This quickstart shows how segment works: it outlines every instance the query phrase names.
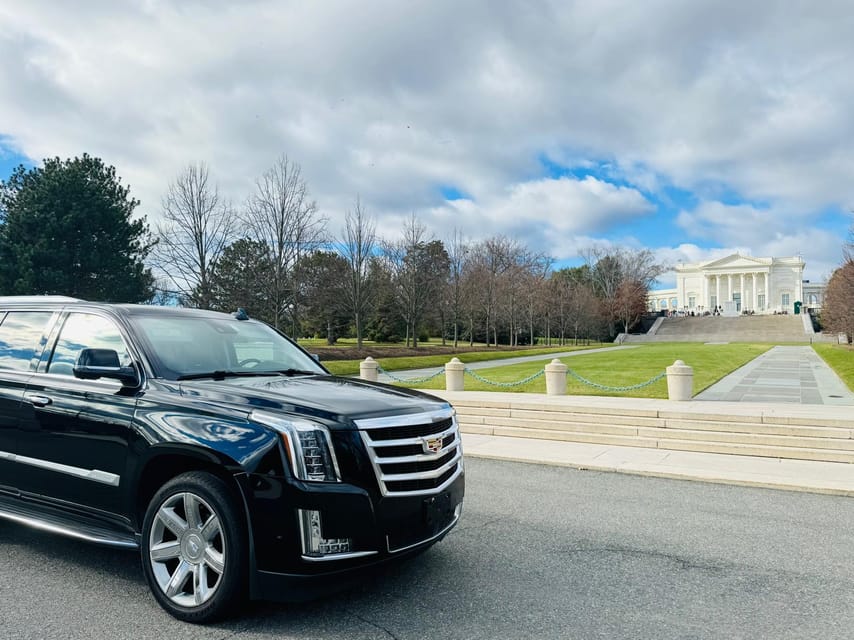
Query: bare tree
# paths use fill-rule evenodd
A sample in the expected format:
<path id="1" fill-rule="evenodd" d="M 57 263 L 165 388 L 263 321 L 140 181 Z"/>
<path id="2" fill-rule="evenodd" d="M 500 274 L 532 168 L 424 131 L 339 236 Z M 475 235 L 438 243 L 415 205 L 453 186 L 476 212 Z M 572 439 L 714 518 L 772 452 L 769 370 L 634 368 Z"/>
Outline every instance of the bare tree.
<path id="1" fill-rule="evenodd" d="M 215 263 L 235 236 L 236 223 L 231 206 L 220 197 L 218 188 L 210 179 L 208 166 L 201 162 L 187 166 L 170 185 L 161 203 L 163 222 L 156 227 L 158 242 L 153 251 L 152 261 L 162 278 L 170 283 L 182 303 L 201 308 L 210 308 L 212 302 L 211 277 Z"/>
<path id="2" fill-rule="evenodd" d="M 498 322 L 501 309 L 499 307 L 502 298 L 508 303 L 507 297 L 501 295 L 507 273 L 516 263 L 516 257 L 521 251 L 521 246 L 515 240 L 502 236 L 497 236 L 481 241 L 472 248 L 472 268 L 469 272 L 469 277 L 474 278 L 477 283 L 477 291 L 485 324 L 486 344 L 498 345 Z M 505 303 L 504 309 L 508 309 L 510 305 Z"/>
<path id="3" fill-rule="evenodd" d="M 825 291 L 821 314 L 821 322 L 825 329 L 837 333 L 846 333 L 850 341 L 854 335 L 854 260 L 848 258 L 841 266 L 834 271 L 829 280 Z"/>
<path id="4" fill-rule="evenodd" d="M 401 315 L 406 323 L 406 343 L 409 347 L 411 337 L 413 348 L 418 346 L 418 332 L 426 310 L 429 305 L 437 306 L 437 299 L 440 295 L 441 286 L 447 279 L 449 267 L 449 259 L 441 241 L 427 238 L 426 229 L 413 214 L 404 226 L 402 240 L 383 243 L 383 256 L 388 270 L 392 276 L 392 281 Z"/>
<path id="5" fill-rule="evenodd" d="M 657 277 L 666 270 L 665 266 L 656 262 L 654 255 L 650 250 L 632 250 L 623 248 L 609 249 L 594 247 L 586 252 L 585 257 L 595 293 L 600 299 L 609 324 L 609 333 L 613 338 L 615 322 L 622 322 L 625 328 L 626 324 L 637 320 L 635 309 L 645 307 L 649 289 Z"/>
<path id="6" fill-rule="evenodd" d="M 291 318 L 291 336 L 297 338 L 299 323 L 301 275 L 298 266 L 302 256 L 318 247 L 325 239 L 327 219 L 319 215 L 316 203 L 311 199 L 299 165 L 288 160 L 287 156 L 281 156 L 269 170 L 256 180 L 254 193 L 248 198 L 245 214 L 245 221 L 253 238 L 268 245 L 272 262 L 272 271 L 266 279 L 266 296 L 271 307 L 269 314 L 275 327 L 279 328 L 286 314 Z"/>
<path id="7" fill-rule="evenodd" d="M 534 345 L 535 319 L 547 317 L 547 309 L 545 297 L 545 286 L 552 263 L 552 259 L 544 255 L 532 255 L 529 259 L 521 278 L 524 283 L 523 294 L 525 299 L 530 345 Z"/>
<path id="8" fill-rule="evenodd" d="M 462 312 L 464 292 L 463 279 L 469 251 L 469 247 L 459 230 L 455 229 L 448 245 L 449 268 L 450 267 L 445 299 L 449 308 L 453 327 L 453 347 L 458 348 L 460 316 Z M 443 345 L 444 343 L 444 329 L 443 331 Z"/>
<path id="9" fill-rule="evenodd" d="M 357 196 L 353 210 L 346 213 L 343 238 L 338 245 L 338 252 L 347 262 L 347 280 L 341 284 L 342 298 L 354 321 L 358 349 L 362 349 L 364 322 L 373 299 L 373 294 L 369 283 L 370 265 L 377 243 L 376 228 L 375 223 L 363 208 Z"/>

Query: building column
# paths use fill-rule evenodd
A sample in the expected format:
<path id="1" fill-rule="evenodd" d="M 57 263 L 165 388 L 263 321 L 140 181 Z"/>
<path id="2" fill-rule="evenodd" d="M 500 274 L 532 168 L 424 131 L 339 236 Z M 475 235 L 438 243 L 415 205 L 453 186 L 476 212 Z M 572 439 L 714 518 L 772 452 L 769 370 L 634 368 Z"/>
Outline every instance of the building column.
<path id="1" fill-rule="evenodd" d="M 739 290 L 741 301 L 741 307 L 740 311 L 744 311 L 746 307 L 745 308 L 746 302 L 745 289 L 744 284 L 745 280 L 744 276 L 746 275 L 742 272 L 740 275 L 740 292 Z"/>
<path id="2" fill-rule="evenodd" d="M 771 296 L 772 292 L 771 290 L 772 286 L 771 273 L 771 268 L 770 266 L 766 274 L 766 311 L 770 309 L 773 301 Z"/>
<path id="3" fill-rule="evenodd" d="M 728 290 L 727 294 L 728 298 L 728 301 L 732 301 L 732 274 L 727 274 L 728 280 Z"/>
<path id="4" fill-rule="evenodd" d="M 758 295 L 757 278 L 757 274 L 754 272 L 752 275 L 752 297 L 753 301 L 752 306 L 752 311 L 756 311 L 758 307 Z"/>
<path id="5" fill-rule="evenodd" d="M 716 274 L 715 278 L 716 280 L 716 306 L 720 306 L 720 274 Z"/>
<path id="6" fill-rule="evenodd" d="M 709 306 L 709 282 L 708 278 L 704 273 L 702 283 L 702 290 L 701 297 L 703 308 L 703 310 L 708 310 Z"/>

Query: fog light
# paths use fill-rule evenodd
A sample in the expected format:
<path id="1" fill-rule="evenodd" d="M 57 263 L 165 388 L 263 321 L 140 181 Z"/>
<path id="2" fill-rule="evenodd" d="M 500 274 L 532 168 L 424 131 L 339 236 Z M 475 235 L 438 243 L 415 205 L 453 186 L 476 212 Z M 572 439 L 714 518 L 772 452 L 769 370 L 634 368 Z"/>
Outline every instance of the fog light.
<path id="1" fill-rule="evenodd" d="M 322 525 L 320 512 L 316 510 L 303 510 L 298 510 L 302 537 L 303 556 L 323 556 L 333 554 L 350 553 L 352 545 L 352 538 L 322 538 Z"/>

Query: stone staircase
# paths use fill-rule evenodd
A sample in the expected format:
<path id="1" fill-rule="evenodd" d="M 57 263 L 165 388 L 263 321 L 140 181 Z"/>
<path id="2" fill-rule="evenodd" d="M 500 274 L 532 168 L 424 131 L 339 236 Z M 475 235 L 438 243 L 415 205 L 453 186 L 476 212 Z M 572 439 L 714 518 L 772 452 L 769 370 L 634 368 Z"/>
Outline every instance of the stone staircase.
<path id="1" fill-rule="evenodd" d="M 669 403 L 667 409 L 649 402 L 648 407 L 632 408 L 625 405 L 609 406 L 591 402 L 589 406 L 579 403 L 583 398 L 577 398 L 571 404 L 522 398 L 507 399 L 512 394 L 505 394 L 503 400 L 489 401 L 481 395 L 467 399 L 463 392 L 450 398 L 456 410 L 462 432 L 466 433 L 646 448 L 847 463 L 854 463 L 854 417 L 813 417 L 806 413 L 799 415 L 783 415 L 772 411 L 749 414 L 716 413 L 714 403 L 708 403 L 708 409 L 697 409 L 696 402 L 690 411 L 681 410 L 678 403 Z"/>
<path id="2" fill-rule="evenodd" d="M 623 342 L 678 342 L 682 341 L 699 342 L 771 342 L 775 343 L 800 342 L 809 342 L 811 336 L 806 333 L 803 320 L 800 315 L 789 314 L 785 315 L 762 315 L 729 317 L 719 316 L 679 317 L 663 319 L 653 335 L 628 335 Z"/>

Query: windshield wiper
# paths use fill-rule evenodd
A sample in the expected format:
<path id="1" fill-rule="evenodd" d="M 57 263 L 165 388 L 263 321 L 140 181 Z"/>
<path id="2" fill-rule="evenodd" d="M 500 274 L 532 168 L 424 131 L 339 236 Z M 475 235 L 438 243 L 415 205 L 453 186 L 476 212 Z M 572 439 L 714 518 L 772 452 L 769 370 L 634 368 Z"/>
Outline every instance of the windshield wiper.
<path id="1" fill-rule="evenodd" d="M 288 376 L 303 375 L 322 375 L 322 372 L 305 370 L 298 369 L 292 368 L 287 368 L 289 369 L 277 370 L 270 373 L 276 373 L 282 375 Z"/>
<path id="2" fill-rule="evenodd" d="M 221 380 L 230 377 L 246 377 L 267 376 L 282 375 L 277 371 L 246 371 L 216 370 L 218 371 L 195 373 L 181 375 L 176 378 L 177 381 L 210 378 L 217 380 Z"/>

